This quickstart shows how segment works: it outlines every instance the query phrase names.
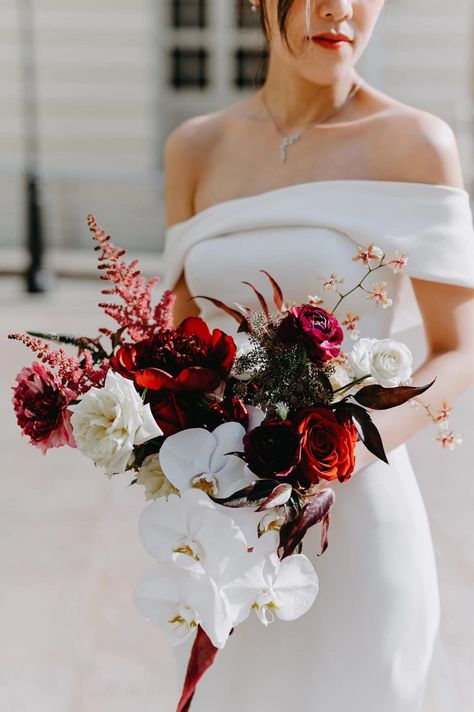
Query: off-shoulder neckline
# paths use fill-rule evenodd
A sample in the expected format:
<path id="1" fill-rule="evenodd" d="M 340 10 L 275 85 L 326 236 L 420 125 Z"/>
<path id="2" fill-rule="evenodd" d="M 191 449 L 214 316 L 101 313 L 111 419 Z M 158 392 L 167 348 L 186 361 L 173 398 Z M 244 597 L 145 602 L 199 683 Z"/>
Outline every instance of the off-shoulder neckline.
<path id="1" fill-rule="evenodd" d="M 416 187 L 415 190 L 419 188 L 428 188 L 461 194 L 468 195 L 468 190 L 446 185 L 422 182 L 398 181 L 370 179 L 338 179 L 334 180 L 326 180 L 310 181 L 292 184 L 249 195 L 226 200 L 215 203 L 199 211 L 190 217 L 184 220 L 175 223 L 165 229 L 165 235 L 168 235 L 185 225 L 190 224 L 220 208 L 240 204 L 246 201 L 254 201 L 258 199 L 273 195 L 277 195 L 285 191 L 291 191 L 299 188 L 316 187 L 342 186 L 347 187 L 352 184 L 365 184 L 385 186 L 405 186 Z"/>

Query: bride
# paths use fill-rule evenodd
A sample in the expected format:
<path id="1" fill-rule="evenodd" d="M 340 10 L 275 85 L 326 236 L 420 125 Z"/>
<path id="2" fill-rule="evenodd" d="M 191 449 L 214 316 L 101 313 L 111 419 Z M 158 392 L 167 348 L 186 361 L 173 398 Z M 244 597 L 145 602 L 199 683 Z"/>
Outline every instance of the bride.
<path id="1" fill-rule="evenodd" d="M 267 77 L 260 90 L 229 108 L 185 121 L 170 134 L 165 145 L 167 283 L 177 291 L 177 320 L 200 310 L 209 323 L 237 334 L 229 318 L 205 301 L 190 302 L 190 294 L 202 294 L 255 307 L 242 280 L 258 283 L 260 269 L 267 269 L 282 285 L 286 298 L 299 304 L 322 290 L 323 281 L 332 273 L 354 285 L 361 266 L 352 260 L 358 246 L 374 243 L 386 251 L 408 253 L 407 269 L 423 320 L 429 356 L 413 376 L 418 385 L 438 378 L 428 395 L 432 404 L 453 400 L 473 381 L 474 323 L 474 238 L 469 197 L 464 187 L 456 141 L 450 127 L 439 117 L 406 105 L 369 86 L 354 69 L 371 36 L 385 0 L 251 0 L 260 17 L 270 51 Z M 193 703 L 193 712 L 282 712 L 289 709 L 307 712 L 414 712 L 458 709 L 450 693 L 446 703 L 432 685 L 443 679 L 438 663 L 440 610 L 434 554 L 426 513 L 404 443 L 427 423 L 425 412 L 406 405 L 391 411 L 378 411 L 374 418 L 386 445 L 390 466 L 376 460 L 364 447 L 357 451 L 357 471 L 348 484 L 336 485 L 336 502 L 328 552 L 318 560 L 318 531 L 306 538 L 305 551 L 317 568 L 321 588 L 315 606 L 294 624 L 276 622 L 266 629 L 253 619 L 239 626 L 200 685 Z M 358 291 L 347 308 L 359 314 L 362 332 L 383 339 L 391 333 L 394 309 L 376 309 Z M 390 273 L 386 288 L 395 301 L 403 276 Z"/>

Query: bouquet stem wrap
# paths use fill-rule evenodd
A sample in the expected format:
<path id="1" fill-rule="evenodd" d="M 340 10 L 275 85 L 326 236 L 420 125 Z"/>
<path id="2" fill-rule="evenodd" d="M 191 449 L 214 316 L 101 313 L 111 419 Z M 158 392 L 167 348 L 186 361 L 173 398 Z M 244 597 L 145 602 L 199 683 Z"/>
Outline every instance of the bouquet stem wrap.
<path id="1" fill-rule="evenodd" d="M 203 629 L 199 626 L 190 657 L 188 665 L 182 693 L 176 712 L 188 712 L 197 686 L 204 674 L 213 663 L 217 654 L 218 650 L 213 644 Z"/>

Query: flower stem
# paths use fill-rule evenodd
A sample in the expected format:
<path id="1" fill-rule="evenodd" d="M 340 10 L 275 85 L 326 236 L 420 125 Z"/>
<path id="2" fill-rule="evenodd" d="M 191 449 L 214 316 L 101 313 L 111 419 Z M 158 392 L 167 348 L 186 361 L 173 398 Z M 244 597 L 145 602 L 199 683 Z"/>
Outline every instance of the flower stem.
<path id="1" fill-rule="evenodd" d="M 333 394 L 346 390 L 350 389 L 352 386 L 357 385 L 365 380 L 370 377 L 370 374 L 366 374 L 366 375 L 355 380 L 335 390 L 333 390 Z"/>
<path id="2" fill-rule="evenodd" d="M 347 292 L 340 295 L 340 297 L 336 304 L 330 313 L 334 314 L 336 310 L 344 299 L 355 291 L 359 288 L 363 288 L 362 285 L 366 278 L 371 274 L 381 268 L 387 266 L 383 261 L 385 258 L 385 253 L 381 259 L 380 264 L 373 268 L 369 264 L 367 273 L 363 277 L 357 285 Z"/>

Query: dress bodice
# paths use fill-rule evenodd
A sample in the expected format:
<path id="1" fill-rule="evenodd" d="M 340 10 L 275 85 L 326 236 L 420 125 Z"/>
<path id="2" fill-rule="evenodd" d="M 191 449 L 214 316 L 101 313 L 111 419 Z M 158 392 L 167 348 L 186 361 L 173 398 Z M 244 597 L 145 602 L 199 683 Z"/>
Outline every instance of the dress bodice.
<path id="1" fill-rule="evenodd" d="M 333 273 L 345 281 L 340 286 L 343 292 L 358 283 L 366 269 L 361 262 L 352 260 L 360 247 L 374 243 L 388 255 L 407 253 L 408 263 L 403 274 L 421 279 L 474 287 L 474 233 L 469 196 L 466 190 L 435 184 L 363 180 L 337 180 L 296 184 L 254 195 L 218 203 L 167 229 L 165 237 L 166 286 L 172 288 L 183 269 L 191 294 L 211 296 L 230 304 L 235 302 L 258 308 L 253 292 L 241 282 L 250 281 L 271 298 L 271 290 L 261 269 L 268 271 L 280 284 L 287 300 L 300 304 L 316 294 L 325 299 L 326 308 L 334 306 L 336 296 L 334 292 L 324 292 L 323 283 Z M 361 289 L 342 303 L 344 312 L 350 310 L 360 315 L 363 333 L 381 339 L 389 333 L 394 311 L 375 308 Z M 386 282 L 388 295 L 396 301 L 403 277 L 386 267 L 369 276 L 363 285 L 370 289 L 374 282 Z M 211 326 L 219 326 L 235 334 L 235 322 L 207 301 L 197 300 L 203 316 Z"/>

